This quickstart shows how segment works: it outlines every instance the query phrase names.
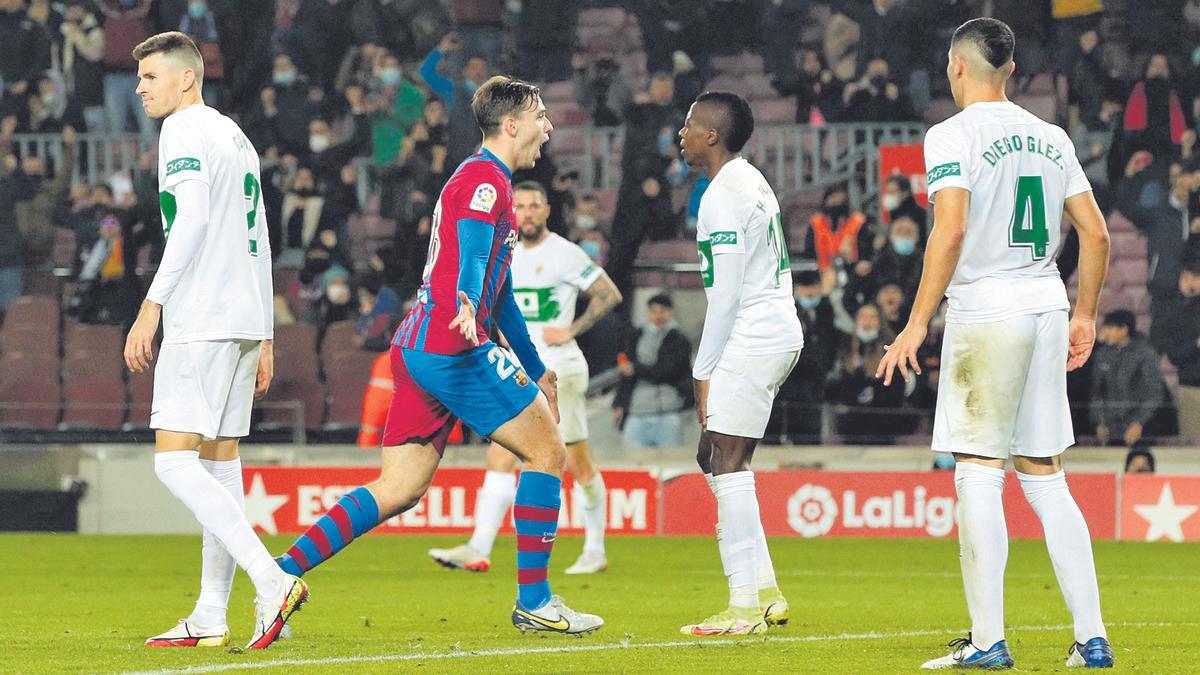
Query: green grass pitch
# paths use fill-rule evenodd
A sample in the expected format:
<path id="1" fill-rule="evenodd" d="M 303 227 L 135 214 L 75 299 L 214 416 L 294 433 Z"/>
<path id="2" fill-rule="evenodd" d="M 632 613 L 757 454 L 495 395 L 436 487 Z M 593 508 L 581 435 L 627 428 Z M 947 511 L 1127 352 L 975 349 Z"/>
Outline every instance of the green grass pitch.
<path id="1" fill-rule="evenodd" d="M 772 550 L 782 589 L 792 605 L 792 622 L 761 637 L 716 639 L 682 637 L 677 629 L 724 607 L 727 595 L 714 540 L 707 538 L 609 538 L 610 571 L 585 578 L 560 574 L 580 551 L 580 539 L 561 538 L 552 561 L 551 584 L 572 606 L 604 616 L 607 626 L 584 639 L 519 634 L 509 622 L 515 582 L 513 538 L 502 536 L 487 574 L 442 570 L 425 557 L 426 548 L 460 542 L 461 537 L 366 537 L 308 576 L 312 600 L 292 621 L 296 636 L 263 652 L 236 654 L 224 649 L 148 649 L 141 643 L 189 612 L 198 587 L 199 537 L 90 537 L 70 535 L 0 535 L 0 673 L 28 672 L 225 671 L 310 672 L 914 672 L 924 660 L 945 654 L 945 642 L 961 635 L 967 624 L 955 540 L 773 540 Z M 1119 669 L 1155 673 L 1196 672 L 1200 623 L 1200 546 L 1101 542 L 1096 548 L 1104 610 Z M 1042 542 L 1024 541 L 1012 543 L 1007 580 L 1008 638 L 1019 670 L 1060 671 L 1071 639 L 1070 622 Z M 239 572 L 229 615 L 235 645 L 248 641 L 252 623 L 250 583 Z M 274 537 L 267 546 L 282 551 L 292 538 Z"/>

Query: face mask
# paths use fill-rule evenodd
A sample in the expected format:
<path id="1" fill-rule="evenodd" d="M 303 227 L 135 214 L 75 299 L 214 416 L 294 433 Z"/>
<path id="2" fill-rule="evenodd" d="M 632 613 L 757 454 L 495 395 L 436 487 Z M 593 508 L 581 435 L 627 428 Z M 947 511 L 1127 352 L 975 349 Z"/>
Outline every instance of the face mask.
<path id="1" fill-rule="evenodd" d="M 826 212 L 835 225 L 840 221 L 848 217 L 849 213 L 849 207 L 844 204 L 833 206 L 824 207 Z"/>
<path id="2" fill-rule="evenodd" d="M 595 217 L 590 215 L 585 214 L 576 216 L 576 226 L 581 229 L 586 230 L 591 230 L 595 228 L 597 224 L 597 221 Z M 598 242 L 590 242 L 595 243 L 598 245 Z"/>
<path id="3" fill-rule="evenodd" d="M 894 251 L 898 254 L 904 256 L 910 255 L 915 251 L 916 240 L 908 237 L 898 237 L 891 240 L 891 244 Z"/>
<path id="4" fill-rule="evenodd" d="M 475 83 L 468 80 L 469 81 L 464 81 L 464 87 L 467 91 L 472 93 L 478 89 L 479 85 Z"/>
<path id="5" fill-rule="evenodd" d="M 890 212 L 896 210 L 900 205 L 902 201 L 901 197 L 898 195 L 888 193 L 890 194 L 884 194 L 881 199 L 881 205 L 883 209 Z"/>
<path id="6" fill-rule="evenodd" d="M 277 85 L 284 86 L 288 86 L 294 83 L 297 75 L 293 72 L 283 72 L 279 73 L 275 73 L 273 77 L 273 82 Z"/>
<path id="7" fill-rule="evenodd" d="M 52 92 L 45 92 L 40 95 L 40 99 L 44 105 L 48 106 L 52 106 L 56 99 L 56 95 Z"/>
<path id="8" fill-rule="evenodd" d="M 820 305 L 822 299 L 821 296 L 802 296 L 797 299 L 801 307 L 808 310 L 812 310 L 816 308 Z"/>
<path id="9" fill-rule="evenodd" d="M 328 148 L 330 144 L 329 138 L 322 135 L 312 135 L 309 142 L 310 148 L 314 153 L 318 153 L 322 152 Z"/>
<path id="10" fill-rule="evenodd" d="M 344 304 L 349 301 L 350 295 L 350 290 L 348 286 L 343 284 L 330 285 L 326 289 L 326 296 L 331 303 L 338 304 Z"/>
<path id="11" fill-rule="evenodd" d="M 398 85 L 401 80 L 401 70 L 393 68 L 388 68 L 380 71 L 380 81 L 384 86 L 393 87 Z"/>
<path id="12" fill-rule="evenodd" d="M 859 341 L 863 343 L 870 343 L 875 341 L 879 335 L 879 330 L 874 330 L 868 331 L 860 329 L 856 329 L 855 334 Z"/>
<path id="13" fill-rule="evenodd" d="M 580 248 L 594 261 L 598 261 L 602 254 L 601 246 L 600 242 L 589 240 L 585 240 L 579 243 Z"/>
<path id="14" fill-rule="evenodd" d="M 195 19 L 199 19 L 205 16 L 208 8 L 203 4 L 195 3 L 197 4 L 189 4 L 188 11 L 191 17 Z"/>

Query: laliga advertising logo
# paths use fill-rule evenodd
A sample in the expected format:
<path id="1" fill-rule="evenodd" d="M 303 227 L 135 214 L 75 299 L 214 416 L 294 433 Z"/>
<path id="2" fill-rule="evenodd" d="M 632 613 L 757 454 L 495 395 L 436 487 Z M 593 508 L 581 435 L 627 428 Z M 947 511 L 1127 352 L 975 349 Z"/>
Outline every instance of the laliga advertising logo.
<path id="1" fill-rule="evenodd" d="M 824 535 L 831 530 L 838 513 L 838 507 L 830 491 L 824 486 L 805 483 L 789 498 L 787 506 L 789 525 L 804 537 L 809 538 Z"/>

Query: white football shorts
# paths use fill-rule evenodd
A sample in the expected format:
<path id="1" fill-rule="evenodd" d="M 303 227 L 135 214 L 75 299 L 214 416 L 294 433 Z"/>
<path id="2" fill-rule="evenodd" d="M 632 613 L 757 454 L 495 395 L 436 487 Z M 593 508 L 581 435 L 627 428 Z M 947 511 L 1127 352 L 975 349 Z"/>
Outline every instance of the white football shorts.
<path id="1" fill-rule="evenodd" d="M 710 379 L 706 407 L 707 431 L 748 438 L 761 439 L 765 432 L 771 413 L 775 396 L 797 362 L 800 350 L 777 354 L 749 356 L 722 355 Z"/>
<path id="2" fill-rule="evenodd" d="M 586 360 L 574 359 L 562 365 L 563 370 L 555 369 L 558 380 L 558 406 L 560 415 L 559 430 L 564 443 L 568 445 L 587 440 L 588 436 L 586 401 L 586 395 L 589 379 L 589 374 Z"/>
<path id="3" fill-rule="evenodd" d="M 1069 336 L 1067 311 L 1061 310 L 978 324 L 947 323 L 944 335 L 932 446 L 934 452 L 967 454 L 999 459 L 1013 455 L 1041 458 L 1059 455 L 1074 442 L 1066 382 Z"/>
<path id="4" fill-rule="evenodd" d="M 155 367 L 150 428 L 171 431 L 200 434 L 207 440 L 245 437 L 249 432 L 261 342 L 249 340 L 222 340 L 166 344 L 162 346 Z"/>

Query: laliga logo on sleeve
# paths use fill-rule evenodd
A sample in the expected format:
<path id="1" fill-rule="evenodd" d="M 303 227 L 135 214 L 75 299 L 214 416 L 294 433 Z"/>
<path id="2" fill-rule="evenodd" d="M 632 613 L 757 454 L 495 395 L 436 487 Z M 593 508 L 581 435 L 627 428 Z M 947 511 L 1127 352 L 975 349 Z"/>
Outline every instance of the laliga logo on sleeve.
<path id="1" fill-rule="evenodd" d="M 838 513 L 838 507 L 830 491 L 824 486 L 809 484 L 804 484 L 788 500 L 787 508 L 789 525 L 804 537 L 809 538 L 824 535 L 831 530 Z"/>
<path id="2" fill-rule="evenodd" d="M 469 209 L 490 213 L 497 199 L 497 191 L 492 185 L 485 183 L 478 186 L 469 205 Z"/>

